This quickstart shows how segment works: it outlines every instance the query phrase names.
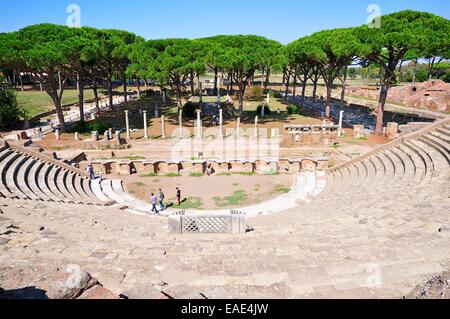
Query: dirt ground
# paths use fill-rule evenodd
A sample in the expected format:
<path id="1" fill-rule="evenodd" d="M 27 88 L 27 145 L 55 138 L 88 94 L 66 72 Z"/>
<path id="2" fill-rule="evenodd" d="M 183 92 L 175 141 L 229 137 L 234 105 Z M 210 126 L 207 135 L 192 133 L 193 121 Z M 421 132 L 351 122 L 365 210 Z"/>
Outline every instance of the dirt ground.
<path id="1" fill-rule="evenodd" d="M 176 187 L 180 188 L 182 192 L 182 198 L 186 198 L 185 203 L 180 207 L 187 209 L 201 209 L 199 210 L 237 208 L 254 204 L 269 200 L 289 191 L 295 180 L 295 175 L 258 175 L 248 176 L 240 175 L 206 176 L 200 177 L 182 176 L 178 177 L 156 176 L 151 176 L 147 177 L 136 175 L 123 178 L 124 186 L 127 191 L 137 198 L 150 202 L 150 197 L 152 192 L 157 193 L 160 187 L 166 195 L 166 202 L 171 203 L 175 202 L 176 196 Z"/>

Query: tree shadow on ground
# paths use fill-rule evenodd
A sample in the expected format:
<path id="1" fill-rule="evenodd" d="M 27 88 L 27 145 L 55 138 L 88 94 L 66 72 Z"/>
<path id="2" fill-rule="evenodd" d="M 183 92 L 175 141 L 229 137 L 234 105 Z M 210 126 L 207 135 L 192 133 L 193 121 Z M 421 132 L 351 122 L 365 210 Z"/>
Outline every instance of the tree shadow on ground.
<path id="1" fill-rule="evenodd" d="M 42 300 L 49 299 L 47 295 L 45 290 L 40 289 L 34 286 L 33 286 L 22 288 L 10 290 L 2 290 L 0 287 L 0 299 L 19 299 L 38 300 Z"/>

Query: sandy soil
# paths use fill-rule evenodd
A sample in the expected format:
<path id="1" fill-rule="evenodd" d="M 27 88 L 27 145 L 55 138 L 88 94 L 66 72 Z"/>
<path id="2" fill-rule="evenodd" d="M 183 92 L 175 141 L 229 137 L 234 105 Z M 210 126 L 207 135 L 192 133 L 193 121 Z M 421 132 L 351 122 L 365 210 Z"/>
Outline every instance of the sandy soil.
<path id="1" fill-rule="evenodd" d="M 163 189 L 168 203 L 175 201 L 176 195 L 176 187 L 180 188 L 182 192 L 182 197 L 188 200 L 187 205 L 194 203 L 195 209 L 220 209 L 237 208 L 262 202 L 278 196 L 288 191 L 295 181 L 295 175 L 272 175 L 268 176 L 262 175 L 247 176 L 235 175 L 228 176 L 192 177 L 188 176 L 176 177 L 157 176 L 155 177 L 144 177 L 136 175 L 123 178 L 125 189 L 134 196 L 145 201 L 149 202 L 152 191 L 157 193 L 159 188 Z"/>

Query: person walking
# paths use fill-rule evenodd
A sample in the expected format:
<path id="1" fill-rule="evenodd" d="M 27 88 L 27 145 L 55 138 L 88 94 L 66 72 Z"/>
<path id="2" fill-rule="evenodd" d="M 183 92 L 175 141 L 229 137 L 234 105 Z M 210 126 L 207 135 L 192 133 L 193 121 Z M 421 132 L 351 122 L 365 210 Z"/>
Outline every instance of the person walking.
<path id="1" fill-rule="evenodd" d="M 158 214 L 158 211 L 156 207 L 157 203 L 157 197 L 153 192 L 151 195 L 152 208 L 152 212 L 155 212 L 153 213 Z"/>
<path id="2" fill-rule="evenodd" d="M 93 164 L 89 164 L 87 168 L 87 173 L 89 177 L 90 181 L 91 180 L 95 178 L 94 169 L 92 165 Z"/>
<path id="3" fill-rule="evenodd" d="M 160 210 L 163 211 L 165 210 L 165 207 L 164 202 L 165 196 L 162 190 L 163 189 L 159 189 L 158 197 L 160 206 Z"/>
<path id="4" fill-rule="evenodd" d="M 176 194 L 177 202 L 178 206 L 182 205 L 181 204 L 181 191 L 178 187 L 176 188 L 177 192 L 177 196 Z"/>

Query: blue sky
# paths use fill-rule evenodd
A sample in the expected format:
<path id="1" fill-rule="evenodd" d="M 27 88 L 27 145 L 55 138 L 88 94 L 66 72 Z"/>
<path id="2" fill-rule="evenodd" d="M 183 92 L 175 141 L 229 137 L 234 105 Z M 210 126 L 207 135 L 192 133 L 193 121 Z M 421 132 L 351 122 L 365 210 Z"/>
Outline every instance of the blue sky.
<path id="1" fill-rule="evenodd" d="M 296 0 L 127 0 L 24 0 L 20 1 L 0 0 L 0 32 L 10 32 L 31 24 L 47 22 L 61 24 L 65 24 L 69 13 L 65 12 L 69 4 L 78 4 L 81 9 L 81 25 L 101 28 L 111 28 L 128 30 L 142 36 L 147 39 L 178 37 L 195 38 L 223 34 L 258 34 L 285 43 L 323 29 L 354 26 L 365 23 L 369 15 L 366 8 L 371 4 L 378 4 L 383 14 L 409 9 L 431 12 L 450 19 L 450 0 L 444 0 Z"/>

